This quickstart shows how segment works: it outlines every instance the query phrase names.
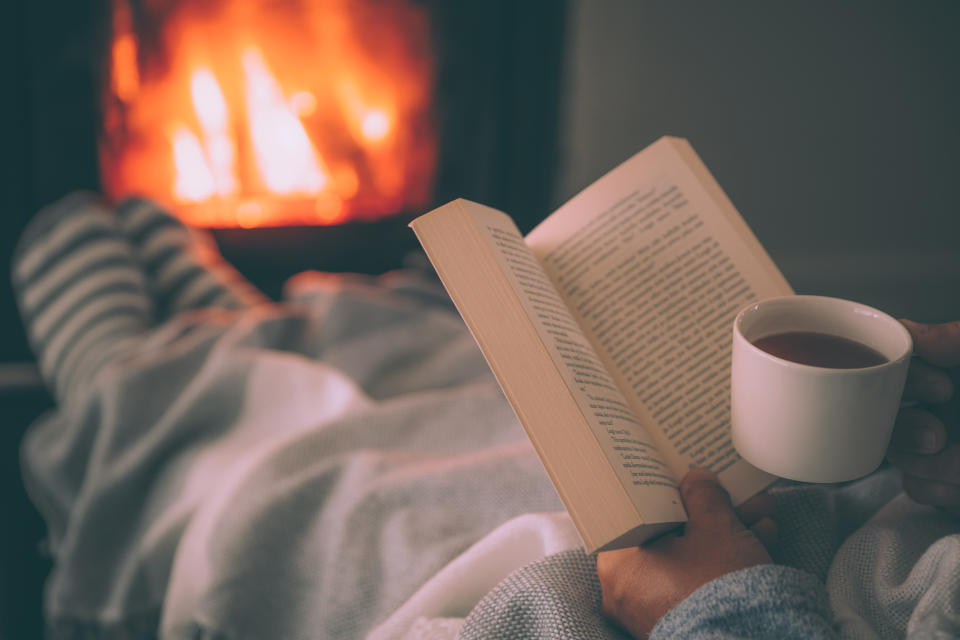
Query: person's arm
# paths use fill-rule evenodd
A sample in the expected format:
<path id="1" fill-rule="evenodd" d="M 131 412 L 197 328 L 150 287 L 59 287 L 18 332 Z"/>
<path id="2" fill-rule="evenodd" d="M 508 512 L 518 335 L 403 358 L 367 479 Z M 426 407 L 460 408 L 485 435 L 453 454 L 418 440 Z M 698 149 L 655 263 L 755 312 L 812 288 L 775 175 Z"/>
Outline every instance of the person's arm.
<path id="1" fill-rule="evenodd" d="M 960 369 L 960 321 L 941 324 L 924 324 L 901 320 L 913 337 L 915 358 L 911 363 L 903 398 L 916 404 L 903 409 L 898 416 L 888 453 L 888 460 L 902 471 L 904 491 L 915 501 L 939 507 L 956 515 L 960 514 L 960 403 L 954 391 Z"/>
<path id="2" fill-rule="evenodd" d="M 660 619 L 649 636 L 649 640 L 663 640 L 681 638 L 685 640 L 715 640 L 761 638 L 820 640 L 834 640 L 837 636 L 833 627 L 827 592 L 822 582 L 810 573 L 782 565 L 765 564 L 733 572 L 712 580 L 686 598 Z"/>
<path id="3" fill-rule="evenodd" d="M 825 587 L 814 577 L 797 569 L 773 565 L 768 550 L 775 543 L 776 527 L 771 517 L 774 501 L 764 493 L 742 505 L 738 513 L 732 508 L 729 497 L 709 471 L 691 469 L 680 486 L 688 520 L 681 535 L 668 535 L 644 546 L 598 554 L 597 567 L 603 593 L 603 611 L 637 638 L 761 638 L 833 638 Z"/>

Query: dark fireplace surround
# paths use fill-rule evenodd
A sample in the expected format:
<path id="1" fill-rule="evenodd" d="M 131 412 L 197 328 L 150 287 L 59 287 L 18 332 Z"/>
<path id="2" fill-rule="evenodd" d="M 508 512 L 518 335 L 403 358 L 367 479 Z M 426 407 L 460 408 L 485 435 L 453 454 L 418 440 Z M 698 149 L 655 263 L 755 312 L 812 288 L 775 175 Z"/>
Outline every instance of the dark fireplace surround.
<path id="1" fill-rule="evenodd" d="M 430 12 L 436 67 L 434 106 L 439 149 L 432 206 L 463 196 L 512 213 L 524 233 L 552 209 L 567 6 L 564 0 L 461 2 L 418 0 Z M 6 83 L 4 173 L 7 179 L 2 193 L 4 214 L 0 219 L 0 249 L 5 257 L 0 295 L 0 326 L 7 336 L 0 344 L 0 367 L 33 360 L 12 300 L 9 259 L 21 230 L 37 210 L 74 190 L 101 191 L 96 147 L 102 118 L 99 105 L 110 32 L 110 0 L 39 0 L 15 3 L 0 22 Z M 396 216 L 371 223 L 350 223 L 328 227 L 293 227 L 217 230 L 214 234 L 224 256 L 269 295 L 277 297 L 286 278 L 305 269 L 339 272 L 381 273 L 401 265 L 404 256 L 418 246 L 406 223 L 421 211 L 398 211 Z M 0 637 L 40 637 L 40 590 L 50 562 L 40 553 L 43 525 L 27 501 L 19 478 L 18 447 L 24 428 L 52 401 L 40 387 L 0 385 L 0 408 L 7 424 L 0 432 L 0 500 L 9 509 L 0 545 Z"/>

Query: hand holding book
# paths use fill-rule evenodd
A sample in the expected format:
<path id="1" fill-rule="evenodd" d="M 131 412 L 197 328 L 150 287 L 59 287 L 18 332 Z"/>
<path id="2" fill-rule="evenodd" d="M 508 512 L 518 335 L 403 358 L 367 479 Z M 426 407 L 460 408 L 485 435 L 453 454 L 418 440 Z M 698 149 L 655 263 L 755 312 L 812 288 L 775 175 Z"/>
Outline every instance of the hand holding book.
<path id="1" fill-rule="evenodd" d="M 770 554 L 776 540 L 776 526 L 771 518 L 774 509 L 773 499 L 764 492 L 745 502 L 735 513 L 725 491 L 718 484 L 715 475 L 702 469 L 694 469 L 687 473 L 680 486 L 684 507 L 690 515 L 682 536 L 665 536 L 644 547 L 635 547 L 604 552 L 597 555 L 597 570 L 603 594 L 603 612 L 625 626 L 635 638 L 646 638 L 656 624 L 667 612 L 705 584 L 725 574 L 762 564 L 773 563 Z"/>

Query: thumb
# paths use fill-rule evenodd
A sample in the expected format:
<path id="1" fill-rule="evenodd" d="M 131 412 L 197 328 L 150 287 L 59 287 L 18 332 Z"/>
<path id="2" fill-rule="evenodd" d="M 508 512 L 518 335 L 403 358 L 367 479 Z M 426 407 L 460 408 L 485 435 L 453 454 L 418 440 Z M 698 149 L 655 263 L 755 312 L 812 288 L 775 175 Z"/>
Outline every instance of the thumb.
<path id="1" fill-rule="evenodd" d="M 942 367 L 952 367 L 960 365 L 960 321 L 956 321 L 939 324 L 929 324 L 919 323 L 909 320 L 903 319 L 899 321 L 909 330 L 914 342 L 914 352 L 924 360 L 934 365 Z"/>
<path id="2" fill-rule="evenodd" d="M 728 493 L 720 486 L 715 475 L 704 469 L 690 469 L 680 486 L 681 494 L 688 517 L 686 530 L 721 531 L 736 531 L 744 528 L 733 509 Z"/>

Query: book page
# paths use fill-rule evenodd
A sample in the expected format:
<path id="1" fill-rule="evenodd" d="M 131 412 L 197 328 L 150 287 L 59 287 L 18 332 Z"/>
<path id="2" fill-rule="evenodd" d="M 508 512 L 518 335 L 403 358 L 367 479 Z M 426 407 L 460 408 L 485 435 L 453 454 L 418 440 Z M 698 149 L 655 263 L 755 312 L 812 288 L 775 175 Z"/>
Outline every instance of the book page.
<path id="1" fill-rule="evenodd" d="M 773 480 L 738 457 L 732 445 L 729 430 L 729 377 L 732 322 L 736 313 L 753 300 L 792 293 L 788 285 L 707 171 L 691 164 L 682 140 L 662 139 L 612 171 L 561 208 L 526 237 L 528 243 L 643 424 L 678 479 L 693 465 L 715 471 L 737 504 Z"/>
<path id="2" fill-rule="evenodd" d="M 496 256 L 566 384 L 630 497 L 649 522 L 675 522 L 685 520 L 674 475 L 659 454 L 653 440 L 601 361 L 514 224 L 508 216 L 484 207 L 472 206 L 470 210 L 489 246 Z"/>

